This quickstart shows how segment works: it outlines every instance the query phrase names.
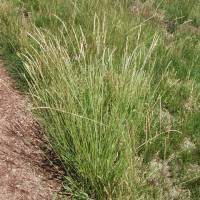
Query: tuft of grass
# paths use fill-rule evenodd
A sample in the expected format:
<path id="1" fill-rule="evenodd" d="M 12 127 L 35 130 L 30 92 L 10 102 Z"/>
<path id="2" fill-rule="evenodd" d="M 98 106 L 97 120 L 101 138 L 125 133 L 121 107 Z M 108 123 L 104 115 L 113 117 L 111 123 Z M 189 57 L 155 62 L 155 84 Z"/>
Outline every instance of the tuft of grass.
<path id="1" fill-rule="evenodd" d="M 65 166 L 72 174 L 76 180 L 84 189 L 89 194 L 96 198 L 101 199 L 106 197 L 115 198 L 120 195 L 125 195 L 122 189 L 128 187 L 131 193 L 129 194 L 133 199 L 135 188 L 133 183 L 135 178 L 135 161 L 137 138 L 141 138 L 141 128 L 145 122 L 145 113 L 154 98 L 150 85 L 152 77 L 151 73 L 146 73 L 143 69 L 150 58 L 158 40 L 155 37 L 150 48 L 145 50 L 142 48 L 136 47 L 131 54 L 128 54 L 128 45 L 120 59 L 118 57 L 116 65 L 115 50 L 101 46 L 104 42 L 104 38 L 99 37 L 107 34 L 103 32 L 98 32 L 100 29 L 97 16 L 94 19 L 93 39 L 97 46 L 93 50 L 100 53 L 94 54 L 93 58 L 87 58 L 87 52 L 90 51 L 89 45 L 83 32 L 80 38 L 74 31 L 74 38 L 63 36 L 68 34 L 68 30 L 65 25 L 60 36 L 55 37 L 42 31 L 37 29 L 35 33 L 30 36 L 40 50 L 37 50 L 32 46 L 33 51 L 23 55 L 22 58 L 25 68 L 31 79 L 30 86 L 31 92 L 35 106 L 34 110 L 37 110 L 41 117 L 55 151 L 59 155 Z M 69 56 L 70 49 L 69 44 L 74 47 L 73 57 Z M 145 59 L 138 59 L 138 55 L 143 55 Z M 60 38 L 65 45 L 60 45 Z M 72 45 L 69 41 L 75 41 Z M 129 172 L 125 177 L 128 170 Z"/>
<path id="2" fill-rule="evenodd" d="M 198 10 L 198 3 L 188 4 L 189 1 L 155 1 L 107 0 L 93 1 L 89 0 L 77 1 L 54 0 L 34 1 L 17 0 L 13 1 L 2 1 L 0 8 L 0 44 L 2 57 L 8 61 L 8 68 L 18 81 L 21 87 L 30 93 L 33 104 L 32 110 L 46 131 L 50 142 L 54 150 L 62 162 L 68 175 L 64 180 L 64 187 L 74 199 L 194 199 L 199 195 L 196 173 L 190 174 L 191 168 L 190 164 L 198 167 L 199 142 L 198 138 L 199 104 L 199 75 L 198 67 L 200 63 L 199 34 L 197 30 L 198 16 L 194 11 Z M 183 149 L 186 143 L 195 146 L 195 150 Z M 188 26 L 190 18 L 193 22 Z M 194 29 L 190 30 L 191 25 Z"/>

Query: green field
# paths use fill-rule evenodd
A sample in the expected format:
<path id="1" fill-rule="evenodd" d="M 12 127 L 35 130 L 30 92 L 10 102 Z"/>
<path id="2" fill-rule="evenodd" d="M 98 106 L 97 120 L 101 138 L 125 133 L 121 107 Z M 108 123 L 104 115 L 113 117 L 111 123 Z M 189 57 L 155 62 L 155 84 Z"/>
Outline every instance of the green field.
<path id="1" fill-rule="evenodd" d="M 0 48 L 1 58 L 7 63 L 7 67 L 10 73 L 17 81 L 19 89 L 29 93 L 33 106 L 32 111 L 47 134 L 49 142 L 63 164 L 67 174 L 63 183 L 64 190 L 72 194 L 72 199 L 83 200 L 89 199 L 150 200 L 200 200 L 200 47 L 200 2 L 193 0 L 72 0 L 0 0 Z"/>

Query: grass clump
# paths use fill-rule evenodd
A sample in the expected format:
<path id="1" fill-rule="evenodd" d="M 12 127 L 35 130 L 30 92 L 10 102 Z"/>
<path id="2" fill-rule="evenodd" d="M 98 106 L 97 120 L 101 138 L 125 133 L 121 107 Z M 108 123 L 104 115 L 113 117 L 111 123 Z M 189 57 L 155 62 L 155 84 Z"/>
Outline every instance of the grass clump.
<path id="1" fill-rule="evenodd" d="M 118 57 L 116 63 L 114 50 L 103 47 L 102 52 L 92 58 L 87 59 L 88 44 L 84 34 L 79 38 L 75 32 L 76 43 L 73 43 L 74 57 L 70 57 L 69 41 L 74 39 L 63 36 L 68 30 L 64 29 L 58 39 L 42 31 L 37 31 L 32 38 L 36 43 L 39 50 L 23 56 L 25 67 L 31 79 L 31 90 L 36 108 L 41 115 L 45 126 L 49 135 L 50 140 L 55 150 L 62 160 L 67 168 L 71 171 L 77 180 L 88 193 L 99 199 L 106 196 L 113 198 L 124 194 L 122 189 L 127 183 L 129 187 L 135 184 L 130 183 L 136 179 L 134 171 L 137 138 L 141 138 L 141 127 L 144 124 L 146 111 L 154 98 L 153 93 L 150 88 L 152 75 L 144 71 L 145 64 L 147 63 L 156 44 L 156 40 L 153 41 L 151 48 L 145 51 L 137 47 L 130 55 L 125 48 L 124 52 L 120 59 Z M 94 21 L 94 42 L 102 43 L 100 35 L 106 35 L 103 32 L 96 36 L 95 34 L 98 28 L 97 17 Z M 146 59 L 138 59 L 138 54 L 146 56 Z M 60 46 L 60 38 L 63 38 L 64 45 Z M 133 192 L 130 196 L 134 196 L 134 187 L 129 189 Z M 125 178 L 125 175 L 130 167 L 130 171 Z M 94 51 L 99 51 L 98 48 Z"/>
<path id="2" fill-rule="evenodd" d="M 181 27 L 191 16 L 196 20 L 196 16 L 188 7 L 187 1 L 181 4 L 175 0 L 172 7 L 168 1 L 114 1 L 110 0 L 92 1 L 60 1 L 56 0 L 46 1 L 16 1 L 4 1 L 0 6 L 0 44 L 3 58 L 9 60 L 8 68 L 18 77 L 30 94 L 33 102 L 33 111 L 39 119 L 47 134 L 51 145 L 63 164 L 67 173 L 64 186 L 74 199 L 194 199 L 199 195 L 198 188 L 198 179 L 188 179 L 188 173 L 191 167 L 198 165 L 199 140 L 198 135 L 195 131 L 198 127 L 198 123 L 193 122 L 199 120 L 198 110 L 199 106 L 199 77 L 198 66 L 200 62 L 198 55 L 199 51 L 199 35 L 194 24 L 190 25 L 195 29 L 195 34 L 190 32 L 187 27 Z M 192 146 L 192 150 L 184 149 L 185 144 Z M 174 5 L 178 5 L 182 10 L 175 10 Z M 175 24 L 169 25 L 174 19 L 179 21 Z M 192 176 L 197 177 L 193 170 Z"/>

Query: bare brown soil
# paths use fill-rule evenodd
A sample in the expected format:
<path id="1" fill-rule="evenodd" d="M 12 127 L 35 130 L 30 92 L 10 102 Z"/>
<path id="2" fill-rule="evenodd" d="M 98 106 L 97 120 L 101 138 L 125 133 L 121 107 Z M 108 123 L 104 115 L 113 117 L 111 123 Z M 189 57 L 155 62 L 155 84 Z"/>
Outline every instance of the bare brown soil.
<path id="1" fill-rule="evenodd" d="M 59 181 L 51 178 L 55 176 L 55 170 L 49 166 L 47 171 L 46 167 L 43 167 L 45 158 L 44 152 L 40 149 L 43 144 L 43 140 L 41 142 L 42 134 L 27 108 L 29 107 L 28 102 L 24 96 L 14 89 L 15 85 L 13 80 L 8 75 L 1 61 L 0 63 L 0 200 L 47 200 L 52 199 L 54 192 L 59 189 Z"/>

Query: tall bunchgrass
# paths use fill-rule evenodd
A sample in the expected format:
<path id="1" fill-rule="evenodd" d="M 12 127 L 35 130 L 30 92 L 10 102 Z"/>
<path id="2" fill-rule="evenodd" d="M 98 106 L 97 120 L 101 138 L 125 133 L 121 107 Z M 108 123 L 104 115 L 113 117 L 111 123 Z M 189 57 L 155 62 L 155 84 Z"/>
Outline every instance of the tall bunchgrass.
<path id="1" fill-rule="evenodd" d="M 100 24 L 96 15 L 94 16 L 93 41 L 96 45 L 95 53 L 90 57 L 90 46 L 80 26 L 80 36 L 72 29 L 73 36 L 69 36 L 69 31 L 63 23 L 63 28 L 59 35 L 55 36 L 48 32 L 36 29 L 34 33 L 29 34 L 33 44 L 27 53 L 22 55 L 25 69 L 28 73 L 29 77 L 30 90 L 32 95 L 35 107 L 33 109 L 40 113 L 44 125 L 49 136 L 49 139 L 54 149 L 61 159 L 64 165 L 84 191 L 94 198 L 102 199 L 109 198 L 118 198 L 120 195 L 125 197 L 128 190 L 129 192 L 129 197 L 134 198 L 136 185 L 134 182 L 137 179 L 135 165 L 136 146 L 142 133 L 142 128 L 145 123 L 145 117 L 148 106 L 152 103 L 154 91 L 151 90 L 151 86 L 152 74 L 144 71 L 145 67 L 157 43 L 157 37 L 154 38 L 150 47 L 138 46 L 130 53 L 128 45 L 123 51 L 123 53 L 116 63 L 115 49 L 107 48 L 105 43 L 106 37 L 105 24 Z"/>
<path id="2" fill-rule="evenodd" d="M 180 14 L 170 10 L 174 9 L 168 1 L 164 1 L 161 8 L 165 8 L 167 12 L 160 12 L 161 16 L 160 21 L 152 20 L 153 16 L 147 16 L 143 19 L 131 10 L 132 1 L 109 0 L 91 1 L 87 0 L 79 1 L 71 1 L 61 0 L 27 1 L 23 0 L 17 1 L 1 1 L 5 3 L 0 4 L 0 43 L 3 57 L 9 59 L 9 68 L 19 76 L 30 93 L 33 101 L 33 111 L 40 120 L 46 130 L 50 143 L 62 162 L 66 170 L 65 189 L 72 193 L 73 197 L 79 199 L 174 199 L 172 198 L 183 199 L 184 193 L 181 187 L 176 188 L 184 176 L 184 170 L 172 167 L 181 163 L 187 164 L 187 159 L 180 157 L 180 146 L 183 146 L 184 137 L 190 137 L 197 138 L 196 131 L 198 119 L 198 96 L 197 85 L 189 76 L 199 81 L 198 68 L 200 62 L 198 57 L 199 49 L 196 37 L 179 32 L 169 33 L 165 26 L 165 19 L 169 20 L 168 14 L 174 19 Z M 185 20 L 189 20 L 191 14 L 187 7 L 175 1 L 188 14 Z M 150 170 L 152 161 L 156 161 L 152 164 L 163 167 L 159 176 L 156 167 Z M 153 6 L 153 2 L 143 6 Z M 175 177 L 175 173 L 180 173 L 180 177 Z M 168 173 L 169 167 L 173 174 Z M 159 3 L 159 10 L 161 1 L 154 1 Z M 178 193 L 178 197 L 171 196 Z M 196 190 L 191 190 L 194 194 Z M 190 199 L 187 195 L 185 199 Z"/>

